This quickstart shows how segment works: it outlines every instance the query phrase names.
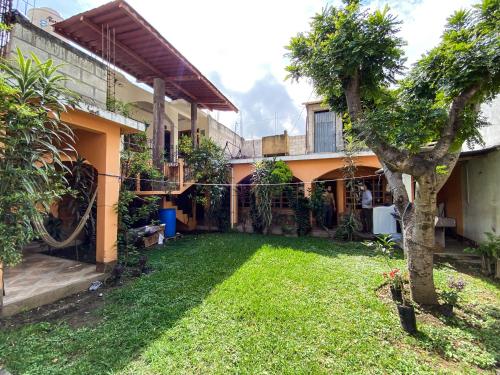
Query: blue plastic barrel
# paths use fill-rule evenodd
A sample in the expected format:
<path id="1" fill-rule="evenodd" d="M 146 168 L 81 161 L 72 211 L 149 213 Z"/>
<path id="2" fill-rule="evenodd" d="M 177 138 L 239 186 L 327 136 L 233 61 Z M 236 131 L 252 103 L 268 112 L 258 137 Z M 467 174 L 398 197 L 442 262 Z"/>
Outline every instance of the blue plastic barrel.
<path id="1" fill-rule="evenodd" d="M 159 212 L 159 217 L 160 223 L 165 224 L 165 237 L 174 237 L 176 233 L 176 209 L 174 208 L 168 208 L 166 209 L 160 209 Z"/>

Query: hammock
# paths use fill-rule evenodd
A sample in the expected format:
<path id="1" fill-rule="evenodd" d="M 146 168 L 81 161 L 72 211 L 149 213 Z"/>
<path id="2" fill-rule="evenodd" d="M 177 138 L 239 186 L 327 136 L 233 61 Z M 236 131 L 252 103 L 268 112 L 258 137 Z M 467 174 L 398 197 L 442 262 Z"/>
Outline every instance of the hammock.
<path id="1" fill-rule="evenodd" d="M 67 247 L 73 243 L 84 228 L 87 221 L 90 215 L 95 199 L 97 195 L 97 187 L 82 218 L 72 234 L 68 238 L 63 241 L 58 241 L 53 238 L 47 231 L 43 223 L 42 216 L 38 215 L 32 219 L 33 225 L 43 241 L 48 245 L 54 248 L 58 249 Z"/>

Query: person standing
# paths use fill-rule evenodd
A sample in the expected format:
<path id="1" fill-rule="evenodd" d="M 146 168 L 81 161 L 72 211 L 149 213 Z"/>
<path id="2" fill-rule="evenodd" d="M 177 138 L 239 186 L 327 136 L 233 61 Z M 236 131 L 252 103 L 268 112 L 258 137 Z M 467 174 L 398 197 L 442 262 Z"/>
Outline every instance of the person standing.
<path id="1" fill-rule="evenodd" d="M 331 186 L 327 186 L 327 187 L 323 195 L 323 201 L 325 217 L 325 223 L 326 227 L 331 228 L 333 227 L 333 216 L 336 211 L 336 207 L 334 195 Z"/>
<path id="2" fill-rule="evenodd" d="M 362 192 L 363 190 L 361 202 L 362 210 L 362 216 L 363 232 L 371 233 L 373 225 L 373 200 L 372 193 L 370 189 L 370 185 L 368 183 L 364 183 L 362 187 Z"/>

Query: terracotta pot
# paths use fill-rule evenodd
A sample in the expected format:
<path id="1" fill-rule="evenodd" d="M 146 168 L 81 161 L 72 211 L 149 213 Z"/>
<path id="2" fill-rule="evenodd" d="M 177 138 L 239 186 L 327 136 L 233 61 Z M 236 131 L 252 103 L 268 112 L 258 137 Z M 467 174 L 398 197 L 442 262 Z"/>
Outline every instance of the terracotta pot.
<path id="1" fill-rule="evenodd" d="M 407 332 L 411 334 L 417 333 L 415 312 L 413 306 L 408 306 L 400 305 L 398 304 L 397 306 L 401 324 L 402 328 Z"/>
<path id="2" fill-rule="evenodd" d="M 401 288 L 397 288 L 391 285 L 390 288 L 391 295 L 394 302 L 402 304 L 403 302 L 403 293 Z"/>

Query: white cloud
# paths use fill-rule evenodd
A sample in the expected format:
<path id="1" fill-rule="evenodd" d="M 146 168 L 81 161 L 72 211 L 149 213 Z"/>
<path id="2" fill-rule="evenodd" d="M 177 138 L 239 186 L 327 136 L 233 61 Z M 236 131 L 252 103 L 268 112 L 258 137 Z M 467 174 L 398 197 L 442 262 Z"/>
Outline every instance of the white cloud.
<path id="1" fill-rule="evenodd" d="M 219 83 L 232 100 L 250 97 L 244 93 L 252 91 L 260 80 L 273 76 L 276 81 L 283 84 L 292 102 L 282 106 L 278 103 L 273 103 L 277 108 L 265 108 L 266 113 L 278 112 L 279 116 L 285 119 L 295 119 L 302 108 L 302 103 L 315 97 L 308 82 L 294 83 L 285 80 L 286 51 L 284 47 L 295 33 L 308 30 L 310 18 L 327 4 L 340 1 L 302 0 L 256 0 L 252 1 L 232 0 L 207 1 L 203 0 L 187 0 L 176 2 L 153 0 L 129 0 L 130 4 L 148 20 L 167 39 L 207 76 L 212 77 L 214 73 L 218 75 Z M 370 8 L 381 7 L 388 1 L 393 12 L 402 20 L 401 35 L 408 43 L 406 50 L 409 64 L 415 62 L 420 55 L 437 44 L 448 16 L 455 10 L 462 7 L 469 7 L 473 0 L 408 0 L 404 1 L 392 0 L 374 0 L 367 3 Z M 82 10 L 103 4 L 107 0 L 77 0 Z M 240 116 L 226 113 L 219 116 L 230 128 Z M 298 123 L 298 129 L 304 130 L 304 115 Z M 291 126 L 289 121 L 280 123 L 281 129 Z M 243 114 L 244 118 L 260 114 Z M 236 103 L 244 107 L 252 107 L 244 103 Z M 279 113 L 281 109 L 288 113 Z M 265 127 L 258 131 L 264 131 Z"/>

